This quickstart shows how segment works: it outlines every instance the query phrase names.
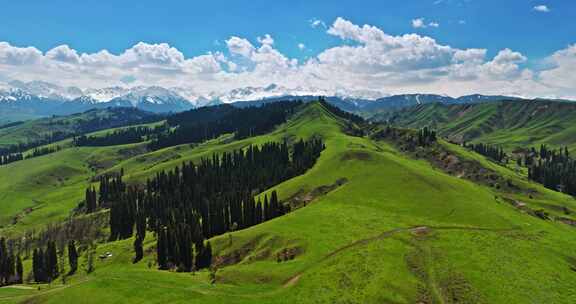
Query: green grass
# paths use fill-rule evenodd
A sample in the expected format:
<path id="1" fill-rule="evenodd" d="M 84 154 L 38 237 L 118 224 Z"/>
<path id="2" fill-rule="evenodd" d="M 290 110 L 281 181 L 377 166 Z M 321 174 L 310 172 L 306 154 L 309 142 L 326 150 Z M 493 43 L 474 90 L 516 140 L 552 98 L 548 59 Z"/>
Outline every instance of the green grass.
<path id="1" fill-rule="evenodd" d="M 480 142 L 500 145 L 509 150 L 517 148 L 527 148 L 547 144 L 554 147 L 568 146 L 571 152 L 576 153 L 576 124 L 576 104 L 563 102 L 545 101 L 508 101 L 504 102 L 492 102 L 469 105 L 452 105 L 428 104 L 402 110 L 395 113 L 389 113 L 380 118 L 386 119 L 394 117 L 394 124 L 405 127 L 418 128 L 430 126 L 438 130 L 441 135 L 457 141 Z"/>
<path id="2" fill-rule="evenodd" d="M 27 121 L 16 126 L 0 129 L 0 147 L 21 143 L 34 142 L 42 139 L 46 136 L 57 132 L 61 132 L 67 134 L 73 134 L 90 125 L 95 126 L 97 122 L 101 124 L 98 129 L 110 128 L 116 126 L 126 125 L 126 123 L 148 117 L 153 114 L 133 109 L 123 108 L 116 109 L 106 109 L 92 110 L 82 113 L 74 114 L 67 116 L 56 116 Z"/>
<path id="3" fill-rule="evenodd" d="M 342 123 L 318 104 L 310 104 L 307 109 L 271 134 L 233 142 L 224 137 L 197 147 L 179 146 L 122 160 L 109 170 L 125 168 L 128 180 L 138 181 L 158 170 L 172 167 L 184 160 L 194 160 L 213 153 L 284 138 L 322 136 L 328 146 L 314 167 L 305 174 L 274 187 L 282 200 L 301 190 L 310 190 L 346 177 L 348 182 L 304 207 L 284 216 L 251 228 L 214 238 L 212 242 L 216 254 L 222 256 L 244 247 L 252 249 L 239 263 L 219 270 L 217 285 L 210 285 L 206 270 L 193 274 L 159 271 L 147 264 L 155 259 L 152 253 L 138 264 L 132 265 L 132 239 L 99 245 L 98 252 L 113 251 L 113 258 L 97 262 L 95 272 L 89 275 L 78 272 L 66 286 L 56 286 L 30 294 L 37 303 L 283 303 L 452 303 L 456 300 L 469 303 L 573 303 L 576 299 L 573 286 L 576 279 L 576 272 L 570 270 L 570 258 L 576 258 L 573 248 L 576 239 L 573 228 L 556 222 L 543 221 L 523 213 L 496 199 L 494 190 L 441 172 L 424 161 L 411 159 L 384 142 L 376 142 L 366 138 L 348 136 L 341 131 Z M 295 247 L 303 252 L 292 261 L 277 263 L 275 255 L 283 249 Z M 547 192 L 540 198 L 575 205 L 568 197 Z M 145 242 L 148 249 L 155 244 L 150 234 Z M 416 233 L 412 227 L 427 226 L 423 233 Z M 479 157 L 467 151 L 458 151 L 465 157 Z M 498 167 L 503 174 L 515 174 Z M 105 149 L 95 153 L 113 153 Z"/>

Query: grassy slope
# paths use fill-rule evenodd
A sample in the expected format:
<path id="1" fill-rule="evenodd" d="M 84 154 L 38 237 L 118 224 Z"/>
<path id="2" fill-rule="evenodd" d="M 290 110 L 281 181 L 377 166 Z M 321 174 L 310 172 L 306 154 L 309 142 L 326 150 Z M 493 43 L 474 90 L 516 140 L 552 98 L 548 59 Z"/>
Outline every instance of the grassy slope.
<path id="1" fill-rule="evenodd" d="M 518 147 L 526 147 L 547 144 L 554 146 L 561 146 L 568 145 L 571 150 L 576 152 L 576 124 L 576 104 L 544 101 L 510 101 L 504 102 L 483 103 L 472 105 L 449 105 L 431 104 L 410 108 L 396 113 L 398 116 L 393 123 L 403 126 L 417 128 L 429 125 L 439 130 L 442 135 L 458 140 L 498 144 L 510 149 Z"/>
<path id="2" fill-rule="evenodd" d="M 57 116 L 28 121 L 16 126 L 0 129 L 0 147 L 2 146 L 38 140 L 49 134 L 56 132 L 73 133 L 79 131 L 79 126 L 83 125 L 87 122 L 100 119 L 107 120 L 106 125 L 100 126 L 103 128 L 124 125 L 128 121 L 137 121 L 138 119 L 147 117 L 153 114 L 138 110 L 125 108 L 118 108 L 116 109 L 106 109 L 92 110 L 82 113 L 74 114 L 67 116 Z"/>
<path id="3" fill-rule="evenodd" d="M 424 162 L 408 159 L 386 144 L 342 134 L 337 121 L 316 103 L 308 111 L 270 135 L 225 144 L 215 141 L 196 150 L 185 146 L 125 161 L 122 165 L 129 173 L 142 169 L 149 173 L 163 167 L 170 167 L 184 159 L 194 159 L 207 153 L 290 136 L 308 137 L 317 134 L 325 138 L 327 147 L 315 167 L 305 174 L 275 187 L 284 199 L 298 191 L 332 183 L 339 178 L 347 177 L 347 183 L 303 208 L 275 220 L 232 234 L 214 238 L 215 252 L 222 256 L 246 245 L 254 250 L 238 264 L 218 271 L 219 282 L 215 286 L 208 285 L 208 273 L 200 272 L 195 275 L 161 272 L 147 267 L 152 255 L 136 265 L 131 265 L 131 240 L 106 244 L 98 248 L 98 252 L 113 251 L 114 257 L 105 261 L 98 261 L 96 272 L 88 276 L 79 273 L 68 286 L 33 292 L 39 302 L 55 303 L 68 302 L 99 303 L 117 302 L 130 303 L 299 303 L 414 303 L 418 300 L 448 304 L 455 296 L 460 302 L 499 303 L 570 303 L 576 300 L 573 285 L 576 275 L 569 267 L 569 258 L 574 258 L 573 244 L 576 240 L 572 228 L 557 223 L 545 222 L 521 213 L 504 203 L 495 200 L 491 190 L 437 171 Z M 304 253 L 290 262 L 276 263 L 276 253 L 287 247 L 299 247 Z M 415 226 L 429 226 L 426 233 L 417 234 L 408 229 Z M 574 207 L 574 203 L 563 196 L 550 198 Z M 159 153 L 173 155 L 164 163 Z M 153 245 L 153 239 L 148 237 L 147 246 Z M 0 289 L 0 301 L 5 294 Z M 131 178 L 141 179 L 140 173 Z M 19 301 L 21 297 L 6 300 Z"/>

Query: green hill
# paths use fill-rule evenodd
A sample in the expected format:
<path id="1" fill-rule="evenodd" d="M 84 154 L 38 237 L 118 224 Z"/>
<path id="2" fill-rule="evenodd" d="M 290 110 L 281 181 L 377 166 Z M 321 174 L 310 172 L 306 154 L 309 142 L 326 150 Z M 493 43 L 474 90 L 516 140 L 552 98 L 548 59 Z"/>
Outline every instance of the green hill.
<path id="1" fill-rule="evenodd" d="M 216 284 L 210 284 L 210 271 L 204 270 L 192 274 L 155 270 L 155 240 L 150 232 L 145 241 L 145 258 L 137 264 L 132 264 L 132 240 L 98 243 L 97 255 L 110 252 L 113 256 L 95 261 L 95 272 L 87 274 L 81 269 L 63 284 L 60 280 L 30 289 L 0 288 L 0 303 L 271 303 L 571 303 L 575 302 L 576 262 L 574 228 L 558 220 L 542 220 L 531 211 L 542 208 L 552 215 L 559 214 L 559 207 L 576 210 L 576 203 L 572 198 L 527 181 L 524 177 L 460 147 L 441 141 L 431 147 L 408 152 L 402 148 L 402 141 L 376 136 L 381 130 L 379 126 L 360 126 L 347 121 L 319 103 L 311 103 L 303 107 L 287 122 L 268 134 L 234 141 L 228 134 L 200 145 L 182 145 L 151 152 L 138 149 L 142 144 L 96 148 L 68 148 L 52 154 L 18 162 L 0 168 L 1 204 L 5 234 L 13 234 L 63 219 L 82 198 L 92 176 L 124 168 L 127 181 L 137 185 L 160 170 L 174 167 L 182 162 L 256 144 L 316 136 L 323 137 L 326 147 L 312 169 L 269 190 L 277 190 L 283 202 L 301 207 L 286 215 L 247 229 L 225 234 L 212 239 L 216 264 L 221 265 L 216 273 Z M 480 170 L 489 179 L 506 181 L 515 187 L 498 187 L 469 172 Z M 461 164 L 453 171 L 439 164 L 448 162 Z M 364 127 L 364 136 L 353 136 L 355 132 Z M 5 219 L 20 215 L 13 225 Z M 522 202 L 522 209 L 509 202 Z M 31 261 L 27 259 L 24 266 L 29 270 Z M 80 260 L 85 264 L 86 250 Z M 30 213 L 21 211 L 32 206 Z M 279 258 L 290 255 L 289 261 Z"/>
<path id="2" fill-rule="evenodd" d="M 555 147 L 566 146 L 576 153 L 576 104 L 568 102 L 549 101 L 539 100 L 534 101 L 522 100 L 472 104 L 453 105 L 429 104 L 418 106 L 379 116 L 377 120 L 387 120 L 396 125 L 405 127 L 416 128 L 427 126 L 437 129 L 441 135 L 455 141 L 477 142 L 497 144 L 511 150 L 518 147 L 523 148 L 545 144 Z"/>
<path id="3" fill-rule="evenodd" d="M 80 134 L 129 125 L 157 121 L 162 118 L 158 115 L 133 108 L 108 108 L 90 110 L 86 112 L 67 116 L 56 116 L 34 120 L 27 121 L 11 126 L 0 128 L 0 148 L 21 143 L 27 143 L 45 140 L 50 137 L 54 137 L 59 139 L 71 136 L 75 134 Z"/>

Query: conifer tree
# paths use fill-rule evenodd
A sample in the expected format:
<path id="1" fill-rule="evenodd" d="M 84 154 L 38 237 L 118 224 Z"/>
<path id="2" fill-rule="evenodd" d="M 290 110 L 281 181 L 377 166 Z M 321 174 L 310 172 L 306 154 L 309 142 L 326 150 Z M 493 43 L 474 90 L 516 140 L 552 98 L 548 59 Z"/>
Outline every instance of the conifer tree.
<path id="1" fill-rule="evenodd" d="M 78 265 L 78 254 L 74 240 L 70 240 L 68 243 L 68 258 L 70 269 L 69 274 L 73 274 L 77 271 Z"/>

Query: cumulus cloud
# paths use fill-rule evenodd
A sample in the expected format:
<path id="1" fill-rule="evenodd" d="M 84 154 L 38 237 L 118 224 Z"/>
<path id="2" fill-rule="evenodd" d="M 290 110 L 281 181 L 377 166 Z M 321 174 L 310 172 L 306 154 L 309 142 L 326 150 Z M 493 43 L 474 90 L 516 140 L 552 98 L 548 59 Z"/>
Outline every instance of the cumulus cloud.
<path id="1" fill-rule="evenodd" d="M 37 49 L 33 47 L 26 47 L 22 48 L 13 46 L 6 42 L 0 42 L 0 63 L 11 65 L 15 65 L 34 64 L 42 58 L 42 53 Z"/>
<path id="2" fill-rule="evenodd" d="M 576 44 L 558 51 L 544 60 L 542 64 L 547 69 L 535 70 L 527 69 L 523 65 L 527 60 L 525 55 L 510 49 L 498 50 L 495 56 L 488 58 L 486 48 L 459 48 L 441 43 L 430 37 L 416 34 L 392 35 L 377 26 L 356 24 L 344 18 L 337 18 L 330 26 L 326 26 L 326 33 L 341 40 L 334 46 L 320 51 L 317 55 L 301 61 L 289 57 L 276 48 L 274 38 L 268 34 L 250 39 L 234 36 L 225 40 L 226 50 L 222 52 L 213 52 L 193 57 L 186 57 L 180 50 L 166 43 L 152 44 L 141 42 L 116 55 L 104 49 L 94 53 L 82 53 L 64 44 L 43 53 L 33 47 L 15 47 L 6 42 L 0 42 L 0 75 L 5 79 L 56 81 L 65 86 L 98 87 L 121 85 L 149 85 L 193 87 L 201 93 L 222 92 L 244 86 L 266 86 L 273 83 L 292 88 L 300 88 L 311 91 L 317 89 L 328 93 L 369 91 L 383 94 L 417 93 L 431 93 L 461 95 L 474 93 L 564 97 L 575 96 Z M 299 42 L 298 49 L 305 50 L 306 46 Z M 422 26 L 433 26 L 428 23 L 422 18 Z"/>
<path id="3" fill-rule="evenodd" d="M 244 56 L 245 57 L 250 57 L 252 53 L 253 53 L 255 49 L 253 45 L 246 39 L 234 36 L 227 40 L 226 39 L 226 44 L 231 54 Z"/>
<path id="4" fill-rule="evenodd" d="M 536 5 L 538 6 L 534 6 L 533 9 L 534 11 L 546 13 L 550 12 L 550 10 L 547 5 Z"/>
<path id="5" fill-rule="evenodd" d="M 67 45 L 60 45 L 48 51 L 45 56 L 49 59 L 56 61 L 67 63 L 76 64 L 80 63 L 80 57 L 76 50 L 72 49 Z"/>
<path id="6" fill-rule="evenodd" d="M 263 37 L 259 37 L 258 36 L 257 41 L 261 44 L 273 45 L 274 43 L 274 39 L 268 34 L 267 34 Z"/>

